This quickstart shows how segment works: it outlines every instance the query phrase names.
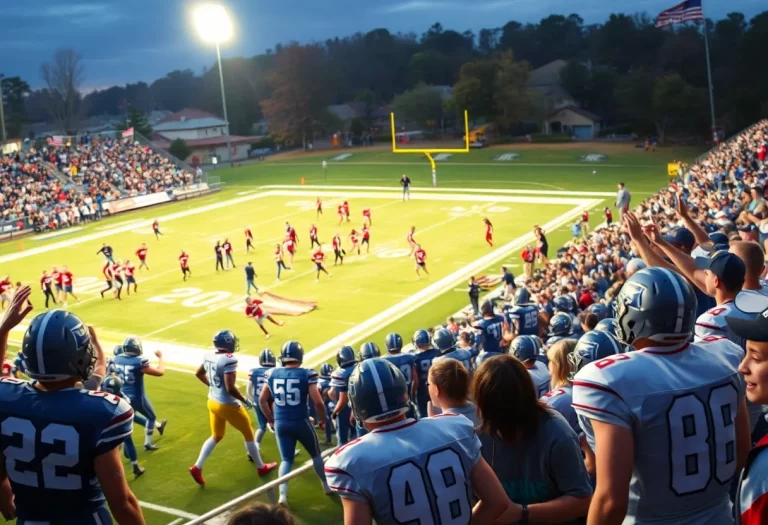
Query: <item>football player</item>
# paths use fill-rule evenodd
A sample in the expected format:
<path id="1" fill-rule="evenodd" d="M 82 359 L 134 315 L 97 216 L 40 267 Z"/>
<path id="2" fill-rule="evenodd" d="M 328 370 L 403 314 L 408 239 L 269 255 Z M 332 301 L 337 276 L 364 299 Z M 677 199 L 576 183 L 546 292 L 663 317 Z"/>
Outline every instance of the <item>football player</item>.
<path id="1" fill-rule="evenodd" d="M 484 218 L 483 221 L 486 228 L 485 237 L 485 241 L 488 243 L 490 247 L 493 247 L 493 226 L 491 222 L 490 222 L 488 218 Z"/>
<path id="2" fill-rule="evenodd" d="M 595 327 L 594 331 L 602 331 L 610 334 L 611 335 L 616 336 L 615 327 L 615 321 L 613 317 L 607 317 L 597 323 Z"/>
<path id="3" fill-rule="evenodd" d="M 318 376 L 314 370 L 302 367 L 304 355 L 303 347 L 297 341 L 288 341 L 282 346 L 280 360 L 282 366 L 268 371 L 266 385 L 259 398 L 259 403 L 269 423 L 274 429 L 281 457 L 279 472 L 280 477 L 287 475 L 292 468 L 297 440 L 304 447 L 310 456 L 316 473 L 320 479 L 324 493 L 330 494 L 331 490 L 326 482 L 323 460 L 315 431 L 309 420 L 308 407 L 308 397 L 312 400 L 318 415 L 319 427 L 324 428 L 326 419 L 325 408 L 317 386 Z M 288 482 L 279 485 L 279 504 L 287 506 L 287 496 Z"/>
<path id="4" fill-rule="evenodd" d="M 723 337 L 691 344 L 697 308 L 697 300 L 691 285 L 677 273 L 664 268 L 648 268 L 639 271 L 626 280 L 617 297 L 616 330 L 619 342 L 633 347 L 635 351 L 616 355 L 588 365 L 579 371 L 573 383 L 573 403 L 590 446 L 595 452 L 597 484 L 588 515 L 588 525 L 619 524 L 626 519 L 636 523 L 663 522 L 682 524 L 731 523 L 732 519 L 729 490 L 733 476 L 744 465 L 750 446 L 749 423 L 744 396 L 745 386 L 737 371 L 743 350 Z"/>
<path id="5" fill-rule="evenodd" d="M 416 244 L 415 247 L 415 252 L 414 250 L 413 255 L 415 262 L 415 268 L 416 274 L 419 279 L 421 278 L 420 272 L 423 271 L 428 275 L 429 275 L 426 265 L 426 259 L 427 255 L 420 245 Z"/>
<path id="6" fill-rule="evenodd" d="M 338 446 L 341 446 L 349 442 L 352 432 L 352 427 L 350 424 L 350 409 L 348 401 L 348 381 L 354 369 L 356 363 L 356 359 L 354 351 L 351 346 L 343 346 L 337 353 L 337 360 L 338 368 L 332 373 L 331 380 L 331 388 L 328 393 L 330 398 L 335 401 L 335 406 L 331 418 L 336 421 Z"/>
<path id="7" fill-rule="evenodd" d="M 189 468 L 190 474 L 198 485 L 204 486 L 205 482 L 202 473 L 203 464 L 219 442 L 224 438 L 227 423 L 231 425 L 242 434 L 248 456 L 254 461 L 259 476 L 263 476 L 277 468 L 277 462 L 263 463 L 259 449 L 255 442 L 254 433 L 247 410 L 253 408 L 251 402 L 242 395 L 236 384 L 237 359 L 233 354 L 239 350 L 239 340 L 231 330 L 221 330 L 213 337 L 214 352 L 207 352 L 201 365 L 196 372 L 197 378 L 208 387 L 209 392 L 207 404 L 211 431 L 211 436 L 204 443 L 196 463 Z"/>
<path id="8" fill-rule="evenodd" d="M 539 354 L 537 346 L 533 339 L 529 336 L 517 336 L 512 342 L 510 346 L 510 352 L 521 361 L 531 376 L 537 397 L 543 397 L 550 389 L 550 374 L 547 366 L 538 360 Z"/>
<path id="9" fill-rule="evenodd" d="M 382 357 L 387 360 L 400 370 L 405 378 L 410 400 L 415 399 L 416 393 L 418 387 L 419 375 L 415 363 L 415 355 L 412 353 L 402 353 L 403 341 L 401 336 L 396 333 L 389 333 L 385 339 L 385 344 L 388 354 Z M 406 417 L 416 418 L 416 410 L 412 401 Z"/>
<path id="10" fill-rule="evenodd" d="M 433 360 L 440 355 L 440 351 L 432 346 L 430 339 L 429 334 L 426 330 L 417 330 L 412 337 L 412 342 L 415 348 L 414 361 L 415 367 L 418 373 L 418 381 L 415 381 L 413 389 L 415 393 L 414 399 L 416 404 L 417 414 L 419 418 L 424 418 L 428 417 L 428 404 L 430 400 L 428 389 L 428 374 Z"/>
<path id="11" fill-rule="evenodd" d="M 379 348 L 374 342 L 367 342 L 360 346 L 358 354 L 358 363 L 370 359 L 380 357 L 381 353 Z M 354 421 L 355 427 L 355 431 L 358 438 L 361 437 L 367 433 L 367 431 L 361 423 L 360 421 L 354 419 L 354 414 L 352 414 L 351 425 Z"/>
<path id="12" fill-rule="evenodd" d="M 433 334 L 432 341 L 433 346 L 437 348 L 441 355 L 436 357 L 434 361 L 441 359 L 454 359 L 460 361 L 465 367 L 467 371 L 471 376 L 472 366 L 472 353 L 467 349 L 461 349 L 456 347 L 456 343 L 453 335 L 448 329 L 439 329 Z"/>
<path id="13" fill-rule="evenodd" d="M 247 387 L 247 392 L 248 398 L 253 404 L 257 417 L 258 429 L 255 434 L 255 439 L 257 447 L 259 447 L 267 430 L 267 419 L 262 411 L 258 402 L 266 382 L 266 376 L 268 371 L 276 366 L 276 358 L 270 349 L 264 349 L 259 355 L 259 366 L 250 370 L 249 375 L 250 380 Z"/>
<path id="14" fill-rule="evenodd" d="M 132 465 L 134 477 L 137 478 L 144 474 L 145 469 L 139 466 L 138 461 L 136 448 L 131 436 L 127 436 L 123 443 L 125 455 L 129 460 Z M 107 392 L 121 399 L 127 399 L 122 391 L 122 382 L 118 376 L 110 375 L 104 379 L 99 387 L 100 391 Z"/>
<path id="15" fill-rule="evenodd" d="M 335 405 L 329 397 L 328 393 L 331 387 L 331 376 L 333 372 L 333 366 L 329 363 L 324 363 L 320 368 L 318 386 L 326 411 L 326 415 L 325 432 L 326 440 L 324 444 L 327 446 L 332 446 L 332 435 L 334 431 L 333 422 L 331 416 Z"/>
<path id="16" fill-rule="evenodd" d="M 459 414 L 446 414 L 421 420 L 405 419 L 409 409 L 407 384 L 401 372 L 385 359 L 375 358 L 361 362 L 349 380 L 349 395 L 356 418 L 363 422 L 370 433 L 340 449 L 331 456 L 325 469 L 330 484 L 342 499 L 345 523 L 370 524 L 374 520 L 381 525 L 403 523 L 493 523 L 511 504 L 516 506 L 518 522 L 521 506 L 510 503 L 499 481 L 481 455 L 481 446 L 471 422 Z M 473 507 L 474 495 L 479 501 Z"/>
<path id="17" fill-rule="evenodd" d="M 164 365 L 162 353 L 159 349 L 154 353 L 158 360 L 157 367 L 151 366 L 148 359 L 143 356 L 143 347 L 139 337 L 129 336 L 125 340 L 122 346 L 122 353 L 113 358 L 110 370 L 118 375 L 122 382 L 123 391 L 135 411 L 146 417 L 144 449 L 148 451 L 158 450 L 158 446 L 151 441 L 157 419 L 152 405 L 145 392 L 144 375 L 159 377 L 164 376 Z M 161 420 L 157 425 L 158 433 L 162 436 L 167 420 Z"/>
<path id="18" fill-rule="evenodd" d="M 510 327 L 514 327 L 515 334 L 520 335 L 538 335 L 538 308 L 531 301 L 531 295 L 527 288 L 521 286 L 516 289 L 513 298 L 513 306 L 506 308 L 505 313 Z"/>
<path id="19" fill-rule="evenodd" d="M 494 307 L 492 302 L 487 300 L 481 304 L 481 311 L 482 319 L 473 324 L 473 328 L 481 333 L 482 341 L 483 353 L 502 353 L 502 347 L 507 345 L 514 338 L 509 325 L 505 317 L 494 312 Z M 477 358 L 482 357 L 482 352 Z"/>
<path id="20" fill-rule="evenodd" d="M 327 271 L 324 267 L 324 263 L 325 255 L 321 247 L 316 250 L 312 256 L 312 259 L 316 266 L 316 271 L 317 273 L 315 283 L 319 282 L 319 279 L 321 272 L 325 273 L 331 279 L 332 274 Z"/>
<path id="21" fill-rule="evenodd" d="M 572 318 L 568 313 L 560 312 L 552 316 L 549 324 L 550 332 L 544 346 L 548 347 L 560 340 L 565 339 L 578 339 L 578 337 L 574 337 L 572 331 L 573 327 Z"/>
<path id="22" fill-rule="evenodd" d="M 0 443 L 4 456 L 0 469 L 0 493 L 3 497 L 0 507 L 6 519 L 18 518 L 18 523 L 74 523 L 88 525 L 112 525 L 113 519 L 122 524 L 144 524 L 138 501 L 127 484 L 118 447 L 131 435 L 133 410 L 127 402 L 105 392 L 94 392 L 76 388 L 76 384 L 87 379 L 92 373 L 97 341 L 92 328 L 87 328 L 76 315 L 60 310 L 51 310 L 33 318 L 23 338 L 22 349 L 32 382 L 11 378 L 0 378 L 0 418 L 3 422 Z M 29 295 L 27 287 L 13 299 L 0 326 L 0 340 L 6 341 L 11 329 L 21 321 L 32 307 L 21 309 Z"/>

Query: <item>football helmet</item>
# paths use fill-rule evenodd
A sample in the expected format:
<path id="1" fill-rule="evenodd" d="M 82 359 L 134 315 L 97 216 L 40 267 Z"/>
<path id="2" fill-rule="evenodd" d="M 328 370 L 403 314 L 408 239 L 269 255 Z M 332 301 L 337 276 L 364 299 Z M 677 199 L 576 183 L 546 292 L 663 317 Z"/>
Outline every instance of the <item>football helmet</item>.
<path id="1" fill-rule="evenodd" d="M 128 336 L 123 343 L 123 353 L 128 356 L 139 356 L 143 355 L 143 346 L 140 339 L 135 336 Z"/>
<path id="2" fill-rule="evenodd" d="M 577 306 L 576 302 L 572 296 L 568 295 L 561 295 L 554 298 L 553 301 L 554 309 L 556 313 L 560 312 L 569 313 L 577 313 Z"/>
<path id="3" fill-rule="evenodd" d="M 333 367 L 330 363 L 325 363 L 321 365 L 320 370 L 319 376 L 325 379 L 330 378 L 331 375 L 333 371 Z"/>
<path id="4" fill-rule="evenodd" d="M 445 329 L 438 329 L 433 335 L 432 342 L 433 346 L 437 348 L 442 354 L 444 354 L 452 350 L 455 344 L 455 341 L 453 335 L 449 330 Z"/>
<path id="5" fill-rule="evenodd" d="M 116 345 L 113 350 L 113 352 L 114 356 L 118 356 L 122 354 L 123 352 L 123 345 Z"/>
<path id="6" fill-rule="evenodd" d="M 538 349 L 534 341 L 529 336 L 517 336 L 512 342 L 510 346 L 510 350 L 513 355 L 523 362 L 536 359 L 538 355 Z"/>
<path id="7" fill-rule="evenodd" d="M 488 315 L 493 315 L 494 313 L 494 303 L 490 300 L 485 300 L 480 306 L 481 315 L 485 316 Z"/>
<path id="8" fill-rule="evenodd" d="M 531 338 L 536 346 L 537 350 L 541 351 L 542 350 L 544 345 L 543 345 L 542 341 L 538 335 L 528 335 L 527 337 Z"/>
<path id="9" fill-rule="evenodd" d="M 606 332 L 593 330 L 583 335 L 578 341 L 574 351 L 568 354 L 568 360 L 570 367 L 570 379 L 572 379 L 583 367 L 592 362 L 600 360 L 615 354 L 624 353 L 624 347 L 618 342 L 614 336 Z"/>
<path id="10" fill-rule="evenodd" d="M 276 357 L 270 349 L 263 349 L 259 355 L 259 362 L 260 366 L 265 367 L 276 367 Z"/>
<path id="11" fill-rule="evenodd" d="M 572 320 L 569 314 L 561 312 L 555 314 L 550 320 L 549 326 L 550 330 L 550 335 L 557 336 L 562 336 L 569 335 L 572 330 Z"/>
<path id="12" fill-rule="evenodd" d="M 523 287 L 519 287 L 515 292 L 513 298 L 514 305 L 519 306 L 527 304 L 530 304 L 531 300 L 531 295 L 527 288 Z"/>
<path id="13" fill-rule="evenodd" d="M 107 392 L 116 396 L 121 396 L 122 392 L 122 382 L 119 377 L 113 375 L 109 375 L 104 379 L 99 387 L 101 391 Z"/>
<path id="14" fill-rule="evenodd" d="M 617 296 L 617 311 L 614 323 L 617 340 L 629 346 L 639 339 L 649 339 L 656 342 L 674 343 L 688 340 L 692 334 L 696 319 L 697 299 L 690 284 L 676 272 L 663 268 L 655 267 L 641 270 L 632 275 L 623 285 Z"/>
<path id="15" fill-rule="evenodd" d="M 413 345 L 418 349 L 430 346 L 430 340 L 429 333 L 425 330 L 417 330 L 414 334 L 412 340 Z"/>
<path id="16" fill-rule="evenodd" d="M 365 422 L 381 422 L 395 418 L 407 412 L 410 408 L 407 384 L 402 372 L 388 361 L 381 358 L 373 358 L 361 362 L 355 369 L 349 378 L 348 389 L 349 400 L 353 411 L 358 421 Z"/>
<path id="17" fill-rule="evenodd" d="M 295 341 L 287 341 L 281 348 L 280 360 L 283 365 L 287 363 L 296 363 L 300 364 L 303 362 L 304 350 L 301 344 Z"/>
<path id="18" fill-rule="evenodd" d="M 57 381 L 73 377 L 85 380 L 91 375 L 95 361 L 95 353 L 87 327 L 77 316 L 66 311 L 56 309 L 37 315 L 32 321 L 26 331 L 22 343 L 22 350 L 27 368 L 27 374 L 32 378 L 42 382 Z"/>
<path id="19" fill-rule="evenodd" d="M 373 358 L 378 357 L 381 355 L 379 347 L 375 343 L 371 342 L 367 342 L 360 346 L 358 355 L 359 361 L 363 362 L 362 361 Z"/>
<path id="20" fill-rule="evenodd" d="M 600 303 L 594 303 L 588 307 L 587 311 L 594 314 L 597 318 L 598 322 L 609 317 L 609 307 Z"/>
<path id="21" fill-rule="evenodd" d="M 599 331 L 605 332 L 615 336 L 614 318 L 608 317 L 597 323 L 594 330 Z"/>
<path id="22" fill-rule="evenodd" d="M 355 354 L 353 348 L 345 345 L 337 352 L 337 362 L 338 366 L 343 368 L 348 365 L 356 362 Z"/>
<path id="23" fill-rule="evenodd" d="M 213 343 L 217 351 L 222 352 L 233 353 L 239 351 L 239 340 L 232 331 L 225 329 L 214 334 Z"/>
<path id="24" fill-rule="evenodd" d="M 386 336 L 385 341 L 386 349 L 389 354 L 396 354 L 402 350 L 403 342 L 402 338 L 399 334 L 395 333 L 390 333 Z"/>

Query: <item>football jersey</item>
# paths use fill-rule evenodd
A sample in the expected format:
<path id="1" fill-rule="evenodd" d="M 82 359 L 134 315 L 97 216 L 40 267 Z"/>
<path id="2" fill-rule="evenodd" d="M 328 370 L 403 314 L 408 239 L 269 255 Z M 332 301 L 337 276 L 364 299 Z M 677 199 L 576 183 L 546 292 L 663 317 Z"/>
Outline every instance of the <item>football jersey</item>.
<path id="1" fill-rule="evenodd" d="M 415 354 L 402 353 L 395 354 L 389 354 L 382 357 L 387 360 L 402 372 L 406 380 L 408 391 L 410 394 L 413 383 L 413 369 L 415 361 Z"/>
<path id="2" fill-rule="evenodd" d="M 113 358 L 111 366 L 111 371 L 116 372 L 123 384 L 122 390 L 128 398 L 144 395 L 144 369 L 149 366 L 149 361 L 146 357 L 140 356 L 132 356 L 121 354 Z"/>
<path id="3" fill-rule="evenodd" d="M 476 358 L 475 363 L 476 367 L 478 366 L 486 360 L 498 355 L 502 355 L 502 352 L 490 352 L 482 351 L 484 352 L 480 352 Z"/>
<path id="4" fill-rule="evenodd" d="M 561 414 L 567 421 L 576 434 L 580 435 L 582 431 L 579 425 L 578 416 L 572 405 L 572 401 L 573 387 L 569 385 L 555 388 L 543 396 L 541 400 Z"/>
<path id="5" fill-rule="evenodd" d="M 479 460 L 481 444 L 474 432 L 473 425 L 467 418 L 457 414 L 442 414 L 437 416 L 416 421 L 409 419 L 378 428 L 340 448 L 329 459 L 325 468 L 326 479 L 330 487 L 342 497 L 361 501 L 370 505 L 376 525 L 393 525 L 401 523 L 471 523 L 472 490 L 470 473 Z"/>
<path id="6" fill-rule="evenodd" d="M 557 342 L 564 339 L 572 339 L 576 340 L 579 339 L 572 334 L 561 336 L 563 335 L 551 336 L 547 339 L 545 343 L 545 347 L 549 348 L 550 347 Z"/>
<path id="7" fill-rule="evenodd" d="M 264 367 L 260 366 L 250 370 L 249 375 L 250 380 L 253 385 L 254 391 L 254 398 L 258 400 L 266 383 L 266 373 L 274 367 Z"/>
<path id="8" fill-rule="evenodd" d="M 465 349 L 455 349 L 442 355 L 435 358 L 433 362 L 443 359 L 453 359 L 458 361 L 462 363 L 467 370 L 467 372 L 472 372 L 472 356 L 470 351 Z"/>
<path id="9" fill-rule="evenodd" d="M 694 342 L 698 342 L 710 336 L 725 337 L 737 344 L 746 351 L 746 340 L 732 333 L 729 329 L 726 322 L 726 317 L 733 317 L 745 319 L 754 319 L 755 313 L 750 314 L 743 312 L 736 308 L 731 300 L 706 311 L 697 318 L 694 333 Z"/>
<path id="10" fill-rule="evenodd" d="M 539 361 L 535 361 L 533 368 L 527 368 L 532 380 L 538 397 L 544 396 L 550 389 L 550 374 L 547 365 Z"/>
<path id="11" fill-rule="evenodd" d="M 503 316 L 497 314 L 490 318 L 483 318 L 474 325 L 475 328 L 481 331 L 483 349 L 487 352 L 499 352 L 503 333 Z"/>
<path id="12" fill-rule="evenodd" d="M 745 386 L 737 368 L 744 352 L 735 344 L 723 338 L 670 348 L 652 348 L 616 355 L 587 365 L 577 375 L 573 383 L 573 405 L 579 416 L 580 425 L 594 451 L 595 445 L 591 419 L 626 428 L 633 433 L 635 458 L 626 524 L 715 524 L 732 522 L 729 488 L 737 467 L 735 420 L 740 400 L 744 397 Z"/>
<path id="13" fill-rule="evenodd" d="M 333 371 L 331 378 L 331 386 L 336 393 L 347 392 L 349 379 L 355 367 L 354 362 L 349 364 L 343 368 L 339 367 Z"/>
<path id="14" fill-rule="evenodd" d="M 308 403 L 310 385 L 318 383 L 318 375 L 314 370 L 300 367 L 281 367 L 272 369 L 267 372 L 267 385 L 272 395 L 274 420 L 307 420 L 309 416 Z"/>
<path id="15" fill-rule="evenodd" d="M 538 335 L 538 308 L 534 305 L 523 305 L 510 308 L 507 312 L 507 318 L 510 325 L 514 323 L 517 328 L 517 335 Z"/>
<path id="16" fill-rule="evenodd" d="M 70 388 L 54 392 L 39 392 L 29 382 L 11 378 L 1 378 L 0 383 L 0 447 L 3 451 L 5 465 L 14 495 L 18 520 L 22 521 L 87 523 L 95 512 L 105 506 L 106 502 L 94 470 L 94 459 L 120 445 L 132 433 L 133 411 L 127 402 L 111 394 Z"/>
<path id="17" fill-rule="evenodd" d="M 427 403 L 430 399 L 428 391 L 428 373 L 433 361 L 436 357 L 440 356 L 440 352 L 434 348 L 429 349 L 413 353 L 419 380 L 415 401 L 419 407 L 426 407 Z"/>
<path id="18" fill-rule="evenodd" d="M 224 404 L 234 404 L 238 402 L 232 395 L 227 392 L 224 378 L 227 373 L 236 373 L 238 363 L 236 358 L 233 354 L 222 352 L 206 352 L 203 364 L 209 384 L 209 393 L 208 398 L 214 401 Z"/>

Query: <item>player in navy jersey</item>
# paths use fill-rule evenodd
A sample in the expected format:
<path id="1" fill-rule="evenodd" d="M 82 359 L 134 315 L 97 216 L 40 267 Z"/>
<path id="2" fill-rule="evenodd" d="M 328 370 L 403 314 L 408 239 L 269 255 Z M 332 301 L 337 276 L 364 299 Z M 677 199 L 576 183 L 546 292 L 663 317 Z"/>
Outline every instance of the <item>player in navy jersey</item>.
<path id="1" fill-rule="evenodd" d="M 328 363 L 324 363 L 320 368 L 318 384 L 318 388 L 326 410 L 325 436 L 326 436 L 325 446 L 333 446 L 332 437 L 334 430 L 331 416 L 335 405 L 329 397 L 328 393 L 331 387 L 331 376 L 333 372 L 333 366 Z"/>
<path id="2" fill-rule="evenodd" d="M 537 359 L 539 353 L 535 343 L 529 336 L 518 336 L 512 342 L 510 346 L 510 352 L 521 361 L 529 373 L 531 377 L 538 398 L 546 394 L 550 389 L 550 374 L 547 366 Z"/>
<path id="3" fill-rule="evenodd" d="M 414 358 L 414 362 L 418 375 L 418 381 L 414 385 L 415 394 L 414 399 L 416 406 L 418 418 L 423 418 L 428 417 L 428 404 L 430 400 L 428 389 L 428 374 L 433 360 L 440 355 L 440 351 L 432 346 L 428 332 L 425 330 L 417 330 L 414 334 L 412 341 L 415 348 Z"/>
<path id="4" fill-rule="evenodd" d="M 455 359 L 462 363 L 465 367 L 468 373 L 472 373 L 472 353 L 467 349 L 463 349 L 457 348 L 451 332 L 446 329 L 440 329 L 435 332 L 432 339 L 433 346 L 437 347 L 441 355 L 436 357 L 434 361 L 441 359 Z"/>
<path id="5" fill-rule="evenodd" d="M 351 411 L 348 400 L 348 380 L 354 370 L 356 362 L 354 351 L 350 346 L 343 346 L 337 353 L 337 360 L 338 368 L 331 374 L 331 389 L 328 394 L 331 399 L 335 401 L 335 407 L 330 417 L 336 422 L 338 446 L 343 445 L 350 441 L 350 438 L 353 428 L 350 422 Z"/>
<path id="6" fill-rule="evenodd" d="M 86 380 L 92 374 L 98 341 L 92 328 L 87 328 L 76 315 L 60 310 L 51 310 L 33 319 L 23 338 L 22 349 L 32 382 L 11 378 L 0 378 L 0 448 L 5 456 L 0 464 L 1 508 L 6 519 L 16 518 L 19 525 L 35 523 L 94 525 L 111 525 L 114 519 L 121 524 L 144 524 L 138 501 L 127 484 L 118 446 L 131 435 L 133 411 L 127 402 L 108 393 L 88 391 L 77 388 L 77 383 Z M 32 308 L 27 302 L 30 290 L 23 286 L 13 299 L 0 325 L 0 340 L 6 341 L 10 330 L 19 323 Z"/>
<path id="7" fill-rule="evenodd" d="M 365 342 L 360 348 L 358 354 L 358 364 L 369 359 L 380 357 L 381 353 L 379 348 L 374 342 Z M 362 422 L 355 420 L 355 431 L 358 438 L 361 437 L 367 433 L 367 431 L 362 424 Z"/>
<path id="8" fill-rule="evenodd" d="M 315 471 L 320 479 L 324 492 L 329 495 L 331 491 L 327 484 L 323 470 L 324 466 L 316 433 L 309 419 L 307 404 L 308 397 L 313 401 L 319 418 L 318 423 L 322 429 L 325 425 L 326 416 L 325 408 L 317 386 L 318 376 L 314 370 L 302 367 L 304 352 L 303 348 L 297 341 L 288 341 L 282 346 L 280 359 L 282 367 L 268 370 L 266 388 L 262 390 L 259 402 L 262 410 L 274 429 L 281 457 L 279 472 L 281 477 L 289 473 L 293 464 L 296 442 L 301 443 L 311 457 Z M 288 482 L 279 484 L 279 504 L 287 506 L 287 496 Z"/>
<path id="9" fill-rule="evenodd" d="M 415 355 L 411 353 L 402 353 L 403 341 L 401 336 L 396 333 L 389 333 L 385 339 L 385 344 L 388 354 L 382 357 L 399 369 L 405 378 L 409 394 L 411 400 L 415 398 L 417 388 L 418 390 L 419 375 L 415 363 Z M 410 408 L 407 414 L 407 417 L 416 418 L 416 411 L 413 402 L 409 403 Z"/>
<path id="10" fill-rule="evenodd" d="M 531 304 L 531 298 L 530 293 L 525 287 L 520 287 L 515 291 L 514 300 L 514 305 L 506 309 L 506 316 L 510 327 L 514 326 L 515 335 L 538 335 L 538 309 L 535 304 Z"/>
<path id="11" fill-rule="evenodd" d="M 550 318 L 550 331 L 549 336 L 545 344 L 548 347 L 562 339 L 578 339 L 578 337 L 574 337 L 572 333 L 573 324 L 572 319 L 568 313 L 560 312 Z"/>
<path id="12" fill-rule="evenodd" d="M 123 443 L 125 454 L 132 465 L 134 476 L 136 479 L 145 473 L 145 469 L 138 464 L 138 459 L 135 445 L 131 436 L 127 436 Z M 122 382 L 118 376 L 110 375 L 104 379 L 99 387 L 100 391 L 106 392 L 122 399 L 127 399 L 122 391 Z"/>
<path id="13" fill-rule="evenodd" d="M 259 366 L 250 370 L 249 375 L 249 383 L 247 389 L 248 397 L 253 403 L 257 418 L 258 429 L 255 434 L 255 439 L 256 443 L 259 448 L 267 429 L 267 419 L 262 411 L 258 402 L 266 382 L 266 378 L 267 372 L 276 366 L 276 358 L 270 349 L 264 349 L 259 355 Z"/>
<path id="14" fill-rule="evenodd" d="M 141 341 L 136 337 L 130 336 L 124 340 L 122 353 L 114 358 L 111 365 L 111 371 L 119 376 L 123 384 L 123 391 L 130 402 L 134 410 L 146 417 L 146 426 L 144 446 L 145 450 L 150 451 L 157 450 L 158 446 L 151 441 L 157 419 L 152 405 L 146 394 L 144 382 L 144 375 L 159 377 L 164 375 L 164 366 L 162 352 L 158 350 L 155 354 L 159 361 L 157 367 L 151 366 L 148 359 L 143 356 L 143 349 Z M 167 420 L 161 420 L 157 425 L 158 433 L 162 436 Z"/>
<path id="15" fill-rule="evenodd" d="M 485 301 L 481 306 L 482 319 L 472 326 L 481 333 L 483 351 L 491 353 L 498 353 L 502 352 L 502 347 L 506 347 L 513 337 L 510 331 L 509 325 L 505 317 L 494 312 L 492 301 Z"/>

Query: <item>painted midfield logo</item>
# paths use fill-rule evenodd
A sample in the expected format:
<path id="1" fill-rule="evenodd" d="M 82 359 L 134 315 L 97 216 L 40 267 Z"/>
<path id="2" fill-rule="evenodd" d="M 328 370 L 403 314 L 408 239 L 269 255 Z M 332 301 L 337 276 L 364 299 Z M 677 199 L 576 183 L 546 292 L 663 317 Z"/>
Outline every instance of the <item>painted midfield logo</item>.
<path id="1" fill-rule="evenodd" d="M 504 162 L 511 161 L 519 159 L 520 155 L 517 153 L 505 153 L 500 155 L 499 155 L 494 158 L 495 161 Z"/>
<path id="2" fill-rule="evenodd" d="M 606 155 L 600 154 L 587 154 L 589 155 L 584 155 L 579 158 L 583 162 L 600 162 L 604 161 L 607 157 Z"/>

